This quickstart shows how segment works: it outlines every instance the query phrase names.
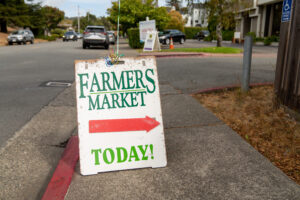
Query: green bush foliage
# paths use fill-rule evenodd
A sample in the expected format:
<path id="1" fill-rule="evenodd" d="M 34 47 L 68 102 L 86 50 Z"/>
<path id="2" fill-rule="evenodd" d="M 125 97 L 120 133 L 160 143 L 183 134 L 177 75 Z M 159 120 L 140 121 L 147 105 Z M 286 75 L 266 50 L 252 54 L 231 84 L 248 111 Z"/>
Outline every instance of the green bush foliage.
<path id="1" fill-rule="evenodd" d="M 140 42 L 139 29 L 137 28 L 131 28 L 127 30 L 128 39 L 129 41 L 129 45 L 130 47 L 135 49 L 140 48 L 144 47 L 142 46 L 144 45 Z"/>
<path id="2" fill-rule="evenodd" d="M 57 28 L 56 28 L 51 31 L 52 36 L 53 34 L 58 35 L 59 39 L 60 38 L 64 35 L 65 31 L 61 29 Z"/>
<path id="3" fill-rule="evenodd" d="M 186 39 L 194 39 L 195 35 L 202 30 L 204 30 L 203 28 L 199 27 L 185 27 L 184 30 L 185 36 L 186 34 Z"/>
<path id="4" fill-rule="evenodd" d="M 234 36 L 234 31 L 226 30 L 224 31 L 222 31 L 222 37 L 224 41 L 232 41 L 232 40 Z"/>

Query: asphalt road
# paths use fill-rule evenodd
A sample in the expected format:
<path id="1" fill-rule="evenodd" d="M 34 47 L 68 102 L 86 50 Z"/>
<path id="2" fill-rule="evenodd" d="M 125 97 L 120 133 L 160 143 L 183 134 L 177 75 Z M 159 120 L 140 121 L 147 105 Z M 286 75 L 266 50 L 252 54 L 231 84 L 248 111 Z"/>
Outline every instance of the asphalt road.
<path id="1" fill-rule="evenodd" d="M 48 81 L 66 81 L 73 82 L 74 78 L 74 59 L 92 59 L 99 58 L 108 54 L 108 51 L 103 49 L 91 49 L 83 50 L 81 47 L 81 41 L 77 42 L 58 42 L 42 43 L 31 45 L 17 45 L 4 47 L 0 47 L 0 91 L 1 95 L 0 102 L 0 147 L 2 147 L 8 139 L 12 137 L 17 130 L 18 130 L 46 105 L 60 93 L 65 88 L 49 87 L 41 87 L 41 84 Z"/>
<path id="2" fill-rule="evenodd" d="M 22 46 L 17 45 L 6 47 L 0 47 L 0 91 L 1 95 L 0 102 L 0 149 L 6 142 L 10 138 L 37 113 L 61 92 L 65 88 L 49 87 L 43 87 L 42 84 L 48 81 L 61 81 L 74 82 L 74 60 L 79 59 L 94 59 L 103 57 L 107 55 L 110 51 L 98 48 L 82 50 L 81 45 L 81 40 L 77 42 L 56 42 L 44 43 Z M 240 83 L 240 77 L 242 62 L 242 57 L 229 57 L 225 58 L 217 57 L 200 57 L 198 58 L 161 58 L 157 60 L 158 64 L 160 83 L 167 85 L 169 84 L 184 93 L 191 93 L 206 88 Z M 275 58 L 254 58 L 252 69 L 252 82 L 264 82 L 273 80 L 276 60 Z M 131 49 L 124 42 L 120 46 L 120 52 L 128 56 L 133 56 L 137 55 L 137 51 Z M 203 44 L 203 42 L 195 41 L 188 41 L 183 45 L 179 45 L 175 44 L 175 47 L 196 47 Z M 276 52 L 276 48 L 272 47 L 266 48 L 262 47 L 258 47 L 256 51 L 268 53 L 271 52 Z M 115 47 L 111 46 L 111 50 Z"/>

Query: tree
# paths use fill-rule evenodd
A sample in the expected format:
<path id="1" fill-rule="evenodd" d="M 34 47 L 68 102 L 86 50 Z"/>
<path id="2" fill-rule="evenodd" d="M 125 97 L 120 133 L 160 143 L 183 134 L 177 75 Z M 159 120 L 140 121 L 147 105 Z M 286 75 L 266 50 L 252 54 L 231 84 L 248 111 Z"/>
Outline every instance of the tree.
<path id="1" fill-rule="evenodd" d="M 122 32 L 127 32 L 127 29 L 132 28 L 138 27 L 138 25 L 139 21 L 143 21 L 145 20 L 147 16 L 151 19 L 155 19 L 156 20 L 156 24 L 159 30 L 160 30 L 164 29 L 168 22 L 169 21 L 169 17 L 166 8 L 162 7 L 155 8 L 156 2 L 156 0 L 148 0 L 144 1 L 140 0 L 121 0 L 120 17 L 120 23 L 121 27 L 120 28 L 124 31 Z M 112 2 L 112 7 L 107 10 L 107 12 L 109 15 L 108 19 L 109 19 L 112 24 L 116 25 L 117 23 L 118 18 L 119 10 L 118 2 Z"/>
<path id="2" fill-rule="evenodd" d="M 181 2 L 183 1 L 179 0 L 167 0 L 166 2 L 167 6 L 172 7 L 174 6 L 177 11 L 179 11 L 181 7 Z"/>
<path id="3" fill-rule="evenodd" d="M 29 23 L 28 8 L 27 4 L 25 4 L 24 0 L 1 0 L 0 3 L 0 31 L 3 32 L 7 32 L 7 26 L 9 23 L 13 24 L 17 26 L 23 27 L 30 24 Z"/>
<path id="4" fill-rule="evenodd" d="M 232 21 L 234 14 L 238 9 L 240 4 L 239 5 L 239 0 L 209 0 L 206 2 L 206 6 L 208 13 L 208 21 L 210 22 L 214 21 L 216 25 L 217 46 L 220 47 L 222 46 L 222 30 L 224 27 L 227 28 L 232 24 Z"/>
<path id="5" fill-rule="evenodd" d="M 64 12 L 60 10 L 57 8 L 52 7 L 48 6 L 45 6 L 41 8 L 41 12 L 43 17 L 41 20 L 43 20 L 44 27 L 45 33 L 45 35 L 49 35 L 48 34 L 51 30 L 52 29 L 56 28 L 60 21 L 64 19 Z"/>
<path id="6" fill-rule="evenodd" d="M 170 20 L 168 24 L 167 23 L 167 28 L 170 29 L 177 29 L 183 31 L 184 29 L 184 21 L 181 15 L 178 11 L 172 10 L 174 11 L 170 11 L 169 16 L 170 14 Z"/>

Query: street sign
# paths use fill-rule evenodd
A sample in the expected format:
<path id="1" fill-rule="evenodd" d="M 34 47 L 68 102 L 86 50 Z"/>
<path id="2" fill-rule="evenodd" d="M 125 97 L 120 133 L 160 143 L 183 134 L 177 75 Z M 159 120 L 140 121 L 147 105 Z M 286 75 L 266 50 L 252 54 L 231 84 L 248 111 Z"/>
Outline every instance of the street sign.
<path id="1" fill-rule="evenodd" d="M 151 20 L 147 21 L 140 21 L 139 23 L 140 39 L 141 42 L 145 42 L 146 38 L 147 32 L 152 31 L 156 31 L 156 21 L 154 20 Z"/>
<path id="2" fill-rule="evenodd" d="M 159 51 L 161 50 L 160 45 L 159 39 L 158 36 L 158 32 L 156 31 L 148 31 L 146 37 L 145 44 L 144 42 L 144 47 L 143 51 Z"/>
<path id="3" fill-rule="evenodd" d="M 283 1 L 282 16 L 281 21 L 284 22 L 289 22 L 291 17 L 291 16 L 292 0 L 285 0 Z"/>
<path id="4" fill-rule="evenodd" d="M 121 60 L 124 62 L 107 67 L 105 59 L 80 61 L 75 61 L 76 91 L 79 143 L 80 159 L 80 170 L 82 175 L 89 175 L 101 172 L 149 167 L 155 168 L 163 167 L 167 164 L 160 99 L 159 86 L 157 72 L 156 61 L 154 57 L 140 58 L 125 58 Z"/>

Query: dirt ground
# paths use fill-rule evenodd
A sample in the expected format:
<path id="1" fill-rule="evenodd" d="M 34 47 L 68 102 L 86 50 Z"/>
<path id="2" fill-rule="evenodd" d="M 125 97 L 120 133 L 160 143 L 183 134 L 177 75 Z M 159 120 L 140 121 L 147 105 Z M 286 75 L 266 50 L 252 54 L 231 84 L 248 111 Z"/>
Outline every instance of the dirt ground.
<path id="1" fill-rule="evenodd" d="M 291 116 L 285 112 L 283 108 L 275 109 L 273 106 L 273 101 L 274 97 L 273 92 L 273 86 L 254 87 L 248 94 L 242 94 L 239 89 L 232 91 L 226 91 L 215 93 L 194 95 L 200 102 L 228 125 L 249 143 L 258 151 L 266 157 L 276 166 L 284 172 L 288 176 L 300 185 L 300 123 L 295 121 Z"/>
<path id="2" fill-rule="evenodd" d="M 7 40 L 7 36 L 16 29 L 8 27 L 8 33 L 1 33 L 0 31 L 0 46 L 4 46 L 8 45 Z M 34 42 L 37 43 L 48 42 L 47 40 L 37 39 L 35 39 Z"/>

